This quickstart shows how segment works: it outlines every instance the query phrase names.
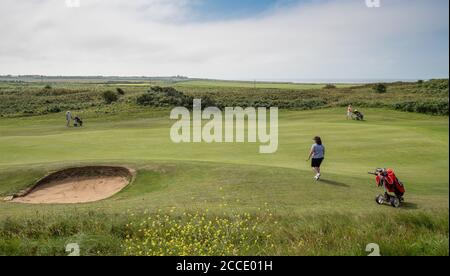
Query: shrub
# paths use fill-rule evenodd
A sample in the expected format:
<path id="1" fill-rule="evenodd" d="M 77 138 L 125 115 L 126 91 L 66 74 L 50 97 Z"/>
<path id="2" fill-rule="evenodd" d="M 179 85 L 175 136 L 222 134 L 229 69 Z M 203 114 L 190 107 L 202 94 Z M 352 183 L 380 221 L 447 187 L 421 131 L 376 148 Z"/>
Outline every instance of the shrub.
<path id="1" fill-rule="evenodd" d="M 125 95 L 125 91 L 121 88 L 117 88 L 116 90 L 119 95 Z"/>
<path id="2" fill-rule="evenodd" d="M 149 93 L 161 93 L 171 97 L 181 97 L 185 95 L 181 92 L 172 87 L 166 87 L 154 86 L 150 88 Z"/>
<path id="3" fill-rule="evenodd" d="M 449 100 L 442 100 L 440 101 L 430 101 L 426 102 L 418 101 L 410 101 L 395 103 L 393 107 L 397 110 L 408 112 L 412 112 L 428 114 L 433 115 L 440 115 L 449 116 Z"/>
<path id="4" fill-rule="evenodd" d="M 377 84 L 373 86 L 373 90 L 378 93 L 382 94 L 387 92 L 387 88 L 385 84 L 380 83 L 378 84 Z"/>
<path id="5" fill-rule="evenodd" d="M 105 91 L 102 95 L 105 102 L 105 103 L 110 104 L 114 102 L 117 102 L 118 100 L 118 95 L 115 93 L 111 91 Z"/>
<path id="6" fill-rule="evenodd" d="M 300 99 L 289 103 L 291 104 L 286 107 L 291 108 L 293 108 L 303 110 L 309 110 L 324 107 L 327 103 L 325 100 L 321 99 Z M 285 108 L 284 107 L 283 104 L 281 107 Z"/>
<path id="7" fill-rule="evenodd" d="M 53 89 L 51 88 L 53 87 L 49 84 L 48 84 L 43 88 L 47 90 Z"/>
<path id="8" fill-rule="evenodd" d="M 60 107 L 58 106 L 54 106 L 47 108 L 47 112 L 50 113 L 58 113 L 62 111 Z"/>
<path id="9" fill-rule="evenodd" d="M 202 103 L 202 107 L 206 108 L 209 107 L 217 106 L 217 105 L 213 99 L 208 96 L 203 96 L 201 97 Z"/>
<path id="10" fill-rule="evenodd" d="M 336 85 L 332 84 L 328 84 L 323 88 L 326 89 L 336 89 Z"/>
<path id="11" fill-rule="evenodd" d="M 191 108 L 192 106 L 193 98 L 189 96 L 184 95 L 182 92 L 178 91 L 174 88 L 170 87 L 164 87 L 155 86 L 150 89 L 147 93 L 137 98 L 137 104 L 144 106 L 162 107 L 183 106 L 181 107 Z M 212 100 L 208 99 L 208 103 L 212 102 Z"/>
<path id="12" fill-rule="evenodd" d="M 434 94 L 440 93 L 443 94 L 448 94 L 449 90 L 449 84 L 448 80 L 442 79 L 443 80 L 440 79 L 436 80 L 431 80 L 423 83 L 422 87 L 428 92 L 432 92 Z"/>

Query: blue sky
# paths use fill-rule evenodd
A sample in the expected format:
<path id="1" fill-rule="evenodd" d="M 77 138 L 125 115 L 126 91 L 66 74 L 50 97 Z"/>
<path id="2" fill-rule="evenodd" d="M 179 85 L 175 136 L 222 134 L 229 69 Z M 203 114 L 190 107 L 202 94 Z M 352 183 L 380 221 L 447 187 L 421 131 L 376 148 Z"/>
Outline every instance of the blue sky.
<path id="1" fill-rule="evenodd" d="M 0 74 L 92 75 L 153 76 L 182 75 L 203 78 L 261 80 L 342 79 L 412 79 L 449 78 L 449 0 L 381 0 L 380 8 L 368 8 L 363 0 L 80 0 L 81 5 L 77 8 L 66 6 L 64 0 L 0 0 Z"/>
<path id="2" fill-rule="evenodd" d="M 199 18 L 199 20 L 217 20 L 242 18 L 258 16 L 271 11 L 273 9 L 286 7 L 302 2 L 299 0 L 201 0 L 194 4 L 192 8 L 194 12 Z"/>

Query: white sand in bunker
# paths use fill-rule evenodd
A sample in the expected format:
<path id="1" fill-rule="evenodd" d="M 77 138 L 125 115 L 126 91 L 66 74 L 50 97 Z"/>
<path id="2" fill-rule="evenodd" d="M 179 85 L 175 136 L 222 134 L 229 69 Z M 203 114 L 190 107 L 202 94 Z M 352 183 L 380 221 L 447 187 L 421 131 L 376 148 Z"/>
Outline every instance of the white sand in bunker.
<path id="1" fill-rule="evenodd" d="M 132 177 L 132 172 L 127 169 L 119 167 L 85 167 L 83 168 L 77 168 L 69 169 L 52 174 L 41 180 L 33 187 L 22 195 L 16 197 L 11 201 L 22 203 L 44 204 L 59 203 L 84 203 L 97 201 L 108 198 L 119 192 L 128 185 Z"/>
<path id="2" fill-rule="evenodd" d="M 79 203 L 96 201 L 110 197 L 123 189 L 128 184 L 128 180 L 126 178 L 118 177 L 104 177 L 100 178 L 76 178 L 63 181 L 45 184 L 35 189 L 27 195 L 23 197 L 14 198 L 13 202 L 34 203 Z"/>

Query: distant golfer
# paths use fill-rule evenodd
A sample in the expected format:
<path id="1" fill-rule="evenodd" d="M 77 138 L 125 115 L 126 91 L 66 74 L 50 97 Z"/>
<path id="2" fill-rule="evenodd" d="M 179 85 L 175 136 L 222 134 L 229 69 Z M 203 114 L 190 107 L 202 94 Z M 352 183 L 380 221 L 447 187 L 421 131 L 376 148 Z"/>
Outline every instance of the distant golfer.
<path id="1" fill-rule="evenodd" d="M 71 119 L 72 121 L 72 116 L 70 111 L 67 111 L 66 114 L 66 122 L 67 122 L 66 126 L 69 127 L 70 127 Z"/>
<path id="2" fill-rule="evenodd" d="M 319 181 L 321 176 L 321 165 L 325 157 L 325 148 L 320 137 L 316 137 L 313 139 L 314 143 L 311 149 L 308 160 L 307 161 L 311 160 L 311 166 L 315 174 L 315 180 Z"/>
<path id="3" fill-rule="evenodd" d="M 347 113 L 347 120 L 352 120 L 353 116 L 353 107 L 351 104 L 348 106 Z"/>

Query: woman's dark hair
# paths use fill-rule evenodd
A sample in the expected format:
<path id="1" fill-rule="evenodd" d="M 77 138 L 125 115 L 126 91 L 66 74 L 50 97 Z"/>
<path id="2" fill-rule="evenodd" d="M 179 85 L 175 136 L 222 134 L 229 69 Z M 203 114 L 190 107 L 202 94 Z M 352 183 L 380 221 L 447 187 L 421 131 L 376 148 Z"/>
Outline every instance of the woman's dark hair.
<path id="1" fill-rule="evenodd" d="M 315 136 L 313 140 L 317 143 L 315 144 L 322 145 L 322 142 L 321 137 L 317 136 L 316 137 Z"/>

